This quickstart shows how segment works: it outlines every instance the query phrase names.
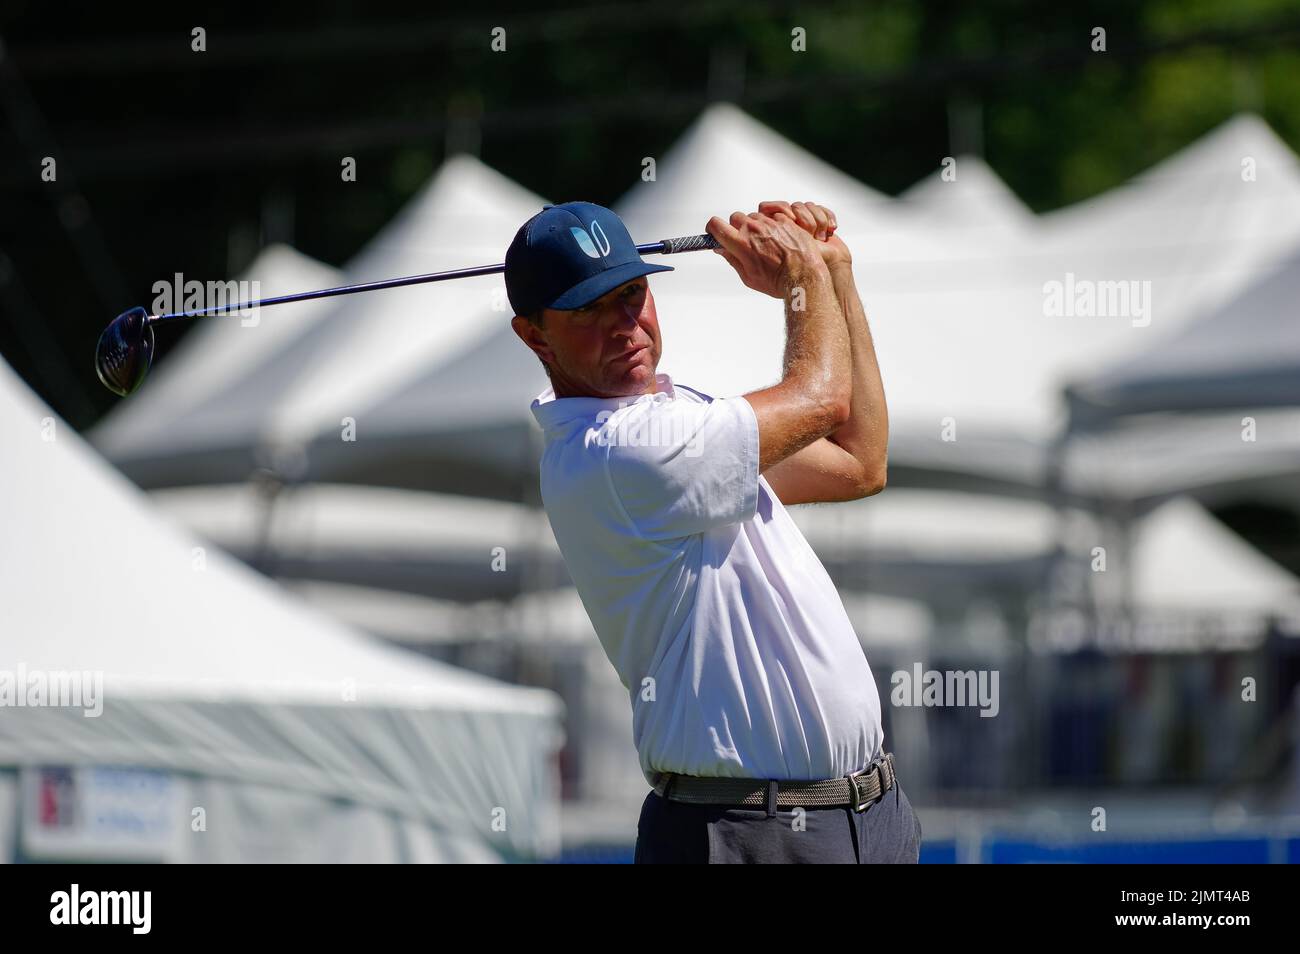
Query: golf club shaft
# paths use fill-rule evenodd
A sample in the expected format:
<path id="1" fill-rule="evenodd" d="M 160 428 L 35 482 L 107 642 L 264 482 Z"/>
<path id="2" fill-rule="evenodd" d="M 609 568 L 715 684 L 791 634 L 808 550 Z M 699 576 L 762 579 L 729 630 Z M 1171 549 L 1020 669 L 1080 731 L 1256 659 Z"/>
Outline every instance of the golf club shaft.
<path id="1" fill-rule="evenodd" d="M 282 304 L 441 281 L 499 273 L 504 271 L 505 264 L 495 264 L 350 285 L 273 297 L 251 302 L 231 304 L 196 310 L 148 317 L 148 324 L 239 311 Z M 668 254 L 711 249 L 717 246 L 716 240 L 708 233 L 656 241 L 635 246 L 639 254 Z"/>

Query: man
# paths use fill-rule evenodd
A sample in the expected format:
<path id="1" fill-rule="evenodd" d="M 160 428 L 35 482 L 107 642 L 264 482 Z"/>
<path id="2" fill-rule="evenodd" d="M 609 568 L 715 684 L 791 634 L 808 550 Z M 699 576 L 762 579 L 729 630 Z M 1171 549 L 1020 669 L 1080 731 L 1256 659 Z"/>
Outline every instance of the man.
<path id="1" fill-rule="evenodd" d="M 546 206 L 519 229 L 505 257 L 514 331 L 545 365 L 551 385 L 531 406 L 545 436 L 540 492 L 562 554 L 607 656 L 630 691 L 635 742 L 651 791 L 641 809 L 636 854 L 637 862 L 916 862 L 922 831 L 884 750 L 879 695 L 863 651 L 828 574 L 785 510 L 788 504 L 850 500 L 879 492 L 886 482 L 887 410 L 867 323 L 833 212 L 813 203 L 763 202 L 756 212 L 709 219 L 707 230 L 747 287 L 786 302 L 787 336 L 782 381 L 739 397 L 714 399 L 656 372 L 663 344 L 647 275 L 674 269 L 642 261 L 621 219 L 591 202 Z"/>

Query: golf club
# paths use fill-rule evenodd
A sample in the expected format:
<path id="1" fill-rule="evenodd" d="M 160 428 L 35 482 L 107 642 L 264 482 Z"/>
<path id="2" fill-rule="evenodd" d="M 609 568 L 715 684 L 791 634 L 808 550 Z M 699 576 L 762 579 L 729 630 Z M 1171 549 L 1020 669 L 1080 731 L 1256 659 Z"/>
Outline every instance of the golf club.
<path id="1" fill-rule="evenodd" d="M 177 313 L 152 315 L 143 307 L 137 306 L 117 316 L 103 332 L 97 342 L 95 362 L 98 377 L 107 388 L 120 396 L 127 396 L 139 387 L 149 370 L 154 352 L 153 325 L 157 323 L 220 314 L 289 303 L 503 272 L 506 266 L 502 263 L 336 287 Z M 673 254 L 716 248 L 718 243 L 707 233 L 636 245 L 639 254 Z"/>

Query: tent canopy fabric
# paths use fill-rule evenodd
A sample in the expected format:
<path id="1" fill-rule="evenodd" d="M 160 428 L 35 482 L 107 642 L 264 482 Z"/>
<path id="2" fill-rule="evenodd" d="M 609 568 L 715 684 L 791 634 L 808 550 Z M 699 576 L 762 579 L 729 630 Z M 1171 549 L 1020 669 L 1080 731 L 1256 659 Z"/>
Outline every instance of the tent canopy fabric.
<path id="1" fill-rule="evenodd" d="M 278 579 L 329 584 L 305 592 L 323 597 L 317 604 L 346 620 L 396 618 L 359 590 L 384 591 L 434 602 L 511 601 L 524 591 L 543 593 L 572 585 L 542 509 L 522 505 L 461 496 L 339 485 L 312 485 L 284 492 L 268 518 L 257 489 L 246 485 L 158 490 L 151 495 L 165 514 Z M 962 592 L 946 589 L 930 593 L 936 604 L 984 583 L 1006 583 L 1019 569 L 1022 587 L 1055 546 L 1056 514 L 1043 502 L 979 494 L 897 488 L 879 497 L 827 507 L 791 507 L 791 516 L 830 569 L 839 574 L 859 574 L 883 595 L 900 592 L 914 596 L 939 581 L 962 581 Z M 431 607 L 409 599 L 401 619 L 425 619 L 433 633 L 447 631 Z M 342 603 L 346 587 L 375 607 L 362 618 L 348 611 Z M 395 631 L 386 621 L 382 627 L 361 627 L 380 634 Z M 500 546 L 507 558 L 494 562 L 493 548 Z"/>
<path id="2" fill-rule="evenodd" d="M 709 105 L 657 164 L 655 180 L 639 182 L 617 202 L 616 209 L 633 230 L 633 238 L 643 241 L 702 231 L 709 217 L 716 214 L 725 218 L 733 211 L 753 211 L 761 200 L 815 201 L 833 207 L 841 224 L 870 222 L 875 215 L 894 218 L 893 202 L 888 196 L 866 186 L 730 104 Z"/>
<path id="3" fill-rule="evenodd" d="M 996 174 L 983 159 L 971 154 L 954 158 L 951 165 L 941 168 L 903 192 L 899 197 L 911 210 L 933 221 L 936 226 L 952 230 L 962 230 L 969 237 L 978 236 L 995 242 L 1033 228 L 1037 225 L 1034 214 Z"/>
<path id="4" fill-rule="evenodd" d="M 1296 245 L 1289 256 L 1272 272 L 1165 341 L 1160 346 L 1096 375 L 1072 388 L 1074 427 L 1096 427 L 1121 416 L 1160 411 L 1180 412 L 1240 408 L 1285 407 L 1300 408 L 1300 244 Z"/>
<path id="5" fill-rule="evenodd" d="M 753 206 L 760 198 L 805 195 L 834 207 L 861 269 L 896 425 L 892 456 L 895 464 L 942 475 L 978 475 L 999 487 L 1031 488 L 1040 482 L 1044 450 L 1001 411 L 1033 404 L 998 393 L 1023 378 L 1020 371 L 1033 365 L 1025 353 L 1014 374 L 991 373 L 968 356 L 991 351 L 991 333 L 980 323 L 996 319 L 1024 322 L 1026 328 L 1005 334 L 1001 349 L 1024 343 L 1028 331 L 1041 324 L 1036 289 L 1007 292 L 1002 253 L 987 242 L 961 242 L 937 229 L 915 223 L 892 201 L 832 169 L 731 106 L 708 109 L 657 166 L 657 181 L 640 184 L 617 205 L 634 236 L 667 236 L 701 229 L 711 215 Z M 348 454 L 332 434 L 322 435 L 309 451 L 323 479 L 385 484 L 518 499 L 536 484 L 537 433 L 528 404 L 547 385 L 542 367 L 506 325 L 459 353 L 443 357 L 364 412 L 369 454 Z M 661 369 L 681 381 L 718 396 L 762 388 L 779 380 L 784 340 L 782 303 L 746 291 L 718 256 L 682 255 L 672 261 L 677 271 L 651 280 L 666 345 Z M 962 419 L 960 440 L 945 440 L 941 431 L 945 416 Z M 1018 294 L 1024 307 L 1011 307 Z"/>
<path id="6" fill-rule="evenodd" d="M 617 205 L 635 237 L 660 237 L 700 230 L 709 217 L 771 197 L 807 197 L 834 207 L 853 252 L 890 402 L 894 475 L 918 486 L 975 487 L 996 492 L 1033 493 L 1043 484 L 1049 442 L 1063 423 L 1062 382 L 1157 344 L 1188 321 L 1190 305 L 1219 301 L 1253 279 L 1283 236 L 1300 242 L 1300 175 L 1294 155 L 1254 116 L 1232 121 L 1115 192 L 1029 222 L 986 167 L 966 158 L 955 182 L 926 182 L 908 198 L 893 201 L 823 163 L 730 105 L 711 106 L 658 164 L 654 181 L 638 183 Z M 524 499 L 534 490 L 538 435 L 527 406 L 547 382 L 536 360 L 510 331 L 498 280 L 470 280 L 343 303 L 251 379 L 233 379 L 227 393 L 182 418 L 170 457 L 144 467 L 119 459 L 130 475 L 152 486 L 245 479 L 258 463 L 250 448 L 276 446 L 295 477 Z M 665 339 L 662 371 L 714 395 L 738 394 L 778 380 L 785 332 L 781 305 L 745 290 L 716 255 L 681 255 L 674 272 L 652 281 Z M 462 156 L 448 163 L 429 187 L 347 270 L 350 280 L 465 263 L 476 246 L 483 261 L 498 260 L 515 229 L 542 201 Z M 1151 321 L 1046 314 L 1044 285 L 1073 275 L 1083 280 L 1151 281 Z M 1241 156 L 1253 158 L 1258 181 L 1242 181 Z M 953 226 L 971 218 L 989 218 L 987 231 Z M 356 441 L 340 439 L 345 420 L 356 422 Z"/>
<path id="7" fill-rule="evenodd" d="M 314 476 L 302 446 L 315 435 L 330 433 L 334 443 L 341 443 L 346 420 L 355 422 L 359 441 L 366 437 L 367 424 L 358 411 L 377 402 L 418 368 L 467 346 L 489 328 L 508 323 L 509 311 L 499 276 L 482 276 L 310 303 L 326 305 L 295 335 L 275 336 L 273 345 L 258 350 L 262 360 L 243 369 L 229 368 L 219 388 L 148 436 L 148 451 L 136 451 L 143 438 L 128 441 L 121 432 L 140 429 L 129 421 L 91 433 L 117 466 L 143 486 L 174 486 L 243 480 L 260 468 L 271 468 L 291 480 Z M 499 262 L 519 225 L 545 201 L 466 155 L 450 157 L 419 193 L 346 265 L 344 281 L 359 282 Z M 266 336 L 288 306 L 265 310 L 257 328 L 239 330 Z M 124 403 L 149 400 L 153 378 Z M 357 443 L 349 443 L 346 450 L 359 454 Z"/>
<path id="8" fill-rule="evenodd" d="M 103 454 L 116 460 L 167 458 L 177 451 L 177 442 L 188 436 L 177 421 L 210 401 L 219 400 L 232 381 L 248 378 L 291 342 L 307 334 L 333 303 L 324 299 L 282 305 L 251 316 L 212 317 L 197 320 L 173 350 L 152 369 L 143 389 L 116 404 L 94 428 L 91 440 Z M 341 273 L 281 243 L 266 247 L 238 280 L 251 283 L 253 299 L 341 285 Z"/>
<path id="9" fill-rule="evenodd" d="M 1294 490 L 1277 494 L 1269 485 L 1300 466 L 1300 413 L 1294 411 L 1296 336 L 1290 332 L 1296 256 L 1300 246 L 1300 160 L 1259 117 L 1243 113 L 1117 190 L 1043 218 L 1050 249 L 1077 248 L 1070 261 L 1079 278 L 1141 278 L 1150 281 L 1150 324 L 1130 329 L 1128 347 L 1100 353 L 1096 362 L 1071 366 L 1061 385 L 1069 410 L 1062 459 L 1065 486 L 1081 497 L 1129 499 L 1140 511 L 1184 492 L 1210 503 L 1259 494 L 1295 500 Z M 1244 415 L 1257 421 L 1255 440 L 1243 440 Z"/>
<path id="10" fill-rule="evenodd" d="M 1034 612 L 1030 638 L 1054 650 L 1076 651 L 1087 644 L 1099 649 L 1141 653 L 1197 653 L 1243 651 L 1257 648 L 1269 632 L 1300 634 L 1300 578 L 1273 562 L 1209 514 L 1201 504 L 1188 496 L 1167 498 L 1141 517 L 1095 527 L 1087 547 L 1104 546 L 1105 572 L 1097 572 L 1098 551 L 1080 554 L 1076 566 L 1082 577 L 1090 608 L 1045 606 Z"/>
<path id="11" fill-rule="evenodd" d="M 570 645 L 599 647 L 598 641 L 576 589 L 571 586 L 531 592 L 507 601 L 490 600 L 432 599 L 421 596 L 347 584 L 300 580 L 287 584 L 309 602 L 356 627 L 405 645 L 483 642 L 535 643 L 546 652 Z"/>
<path id="12" fill-rule="evenodd" d="M 1131 355 L 1156 346 L 1155 342 L 1268 274 L 1300 242 L 1300 159 L 1257 115 L 1241 114 L 1124 184 L 1091 199 L 1041 216 L 1043 230 L 1040 254 L 1069 268 L 1078 278 L 1150 280 L 1152 284 L 1151 324 L 1132 329 L 1137 338 L 1127 350 Z M 1075 371 L 1091 371 L 1097 364 L 1081 363 Z"/>
<path id="13" fill-rule="evenodd" d="M 812 198 L 835 207 L 851 247 L 889 398 L 891 485 L 1046 497 L 1052 443 L 1066 422 L 1063 384 L 1162 349 L 1194 318 L 1254 282 L 1300 241 L 1300 163 L 1257 116 L 1241 115 L 1110 193 L 1034 220 L 982 162 L 962 156 L 952 183 L 933 176 L 894 201 L 832 168 L 730 105 L 707 109 L 657 165 L 656 180 L 638 183 L 616 206 L 639 239 L 701 230 L 708 217 L 770 197 Z M 527 406 L 548 383 L 539 364 L 508 326 L 496 278 L 473 290 L 473 280 L 344 302 L 249 378 L 233 378 L 227 391 L 177 420 L 151 459 L 115 458 L 133 478 L 150 486 L 238 481 L 267 463 L 290 479 L 360 483 L 535 502 L 539 434 Z M 761 388 L 779 379 L 784 338 L 782 305 L 744 289 L 716 255 L 676 256 L 676 271 L 651 281 L 666 344 L 661 368 L 679 381 L 719 396 Z M 498 260 L 515 229 L 542 201 L 470 159 L 455 158 L 347 270 L 350 279 L 418 270 L 466 261 L 468 247 L 481 247 L 483 261 Z M 1044 298 L 1049 284 L 1073 281 L 1150 283 L 1146 316 L 1049 315 Z M 342 440 L 344 422 L 355 422 L 355 440 Z M 429 321 L 433 313 L 456 316 L 455 322 Z"/>
<path id="14" fill-rule="evenodd" d="M 1241 539 L 1192 499 L 1178 498 L 1163 504 L 1136 525 L 1131 558 L 1133 603 L 1141 610 L 1268 613 L 1300 610 L 1300 580 Z"/>
<path id="15" fill-rule="evenodd" d="M 268 580 L 161 520 L 145 498 L 36 398 L 7 366 L 0 366 L 0 429 L 12 454 L 3 475 L 5 542 L 0 552 L 5 618 L 0 664 L 4 670 L 101 672 L 105 701 L 100 718 L 56 707 L 7 709 L 0 726 L 0 766 L 113 764 L 153 768 L 247 784 L 255 802 L 258 789 L 291 791 L 368 807 L 404 826 L 414 824 L 503 855 L 523 857 L 549 853 L 557 833 L 549 757 L 558 745 L 558 700 L 548 692 L 516 688 L 377 644 L 293 599 Z M 514 823 L 505 834 L 489 830 L 493 806 L 506 806 Z"/>
<path id="16" fill-rule="evenodd" d="M 1086 386 L 1103 369 L 1135 368 L 1163 353 L 1197 321 L 1272 273 L 1300 244 L 1300 160 L 1257 116 L 1242 114 L 1118 188 L 1071 207 L 1041 216 L 1042 231 L 1034 259 L 1042 264 L 1040 281 L 1064 281 L 1067 271 L 1076 286 L 1098 281 L 1147 283 L 1147 314 L 1136 320 L 1089 318 L 1056 322 L 1061 333 L 1058 346 L 1079 347 L 1076 359 L 1065 364 L 1056 380 L 1058 391 L 1073 381 Z"/>
<path id="17" fill-rule="evenodd" d="M 570 584 L 544 511 L 538 508 L 497 500 L 349 485 L 317 484 L 286 488 L 271 501 L 257 485 L 239 484 L 204 487 L 172 488 L 151 492 L 161 512 L 264 572 L 283 580 L 307 580 L 386 590 L 440 600 L 468 601 L 511 598 L 525 588 L 550 588 Z M 501 559 L 493 558 L 496 547 L 504 548 Z"/>
<path id="18" fill-rule="evenodd" d="M 1147 219 L 1136 218 L 1117 198 L 1094 201 L 1096 221 L 1084 231 L 1139 229 L 1153 246 L 1200 262 L 1162 292 L 1171 304 L 1157 306 L 1151 332 L 1171 308 L 1182 309 L 1191 320 L 1152 336 L 1143 348 L 1129 356 L 1074 375 L 1065 393 L 1071 410 L 1062 461 L 1066 484 L 1078 494 L 1128 500 L 1143 509 L 1182 492 L 1220 505 L 1241 499 L 1297 500 L 1294 476 L 1300 469 L 1300 335 L 1296 335 L 1300 267 L 1300 162 L 1256 116 L 1242 116 L 1228 123 L 1195 146 L 1151 171 Z"/>
<path id="19" fill-rule="evenodd" d="M 1300 240 L 1300 180 L 1294 157 L 1259 120 L 1249 117 L 1227 124 L 1123 188 L 1123 202 L 1101 198 L 1027 224 L 1011 203 L 999 203 L 1005 226 L 995 238 L 945 226 L 914 201 L 892 201 L 831 169 L 729 105 L 709 108 L 658 164 L 656 181 L 639 183 L 617 206 L 635 236 L 679 234 L 735 207 L 748 208 L 761 198 L 802 195 L 834 206 L 854 256 L 890 403 L 892 485 L 972 489 L 1021 495 L 1042 492 L 1051 442 L 1065 421 L 1061 384 L 1089 368 L 1143 351 L 1188 322 L 1188 288 L 1202 301 L 1234 291 L 1253 278 L 1268 248 L 1248 240 L 1261 229 L 1266 242 L 1291 229 Z M 527 406 L 547 383 L 535 359 L 505 326 L 459 353 L 431 363 L 365 412 L 371 454 L 351 454 L 328 433 L 310 450 L 323 478 L 516 498 L 534 485 L 538 435 Z M 651 281 L 665 340 L 661 371 L 717 397 L 760 388 L 779 380 L 785 323 L 780 303 L 749 293 L 715 256 L 686 255 L 673 262 L 677 271 Z M 1139 316 L 1051 315 L 1045 308 L 1045 285 L 1076 273 L 1081 280 L 1150 280 L 1155 307 L 1148 324 Z M 1266 186 L 1271 205 L 1297 211 L 1292 225 L 1269 221 L 1251 185 Z M 1246 149 L 1256 159 L 1260 182 L 1242 183 L 1238 159 Z M 980 189 L 978 170 L 969 187 Z"/>
<path id="20" fill-rule="evenodd" d="M 1248 411 L 1141 414 L 1112 418 L 1104 431 L 1075 430 L 1061 448 L 1062 472 L 1072 494 L 1097 500 L 1123 500 L 1140 513 L 1172 497 L 1187 494 L 1212 507 L 1240 500 L 1297 502 L 1297 474 L 1300 470 L 1300 416 L 1294 408 L 1262 408 Z"/>

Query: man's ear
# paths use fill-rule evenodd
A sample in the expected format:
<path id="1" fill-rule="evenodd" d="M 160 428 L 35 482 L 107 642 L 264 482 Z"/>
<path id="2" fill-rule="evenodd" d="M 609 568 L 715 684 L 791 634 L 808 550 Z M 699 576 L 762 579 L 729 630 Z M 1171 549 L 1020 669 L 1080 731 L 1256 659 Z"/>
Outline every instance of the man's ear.
<path id="1" fill-rule="evenodd" d="M 543 363 L 549 365 L 549 361 L 553 356 L 544 330 L 526 317 L 515 315 L 512 319 L 512 328 L 516 334 L 539 358 Z"/>

